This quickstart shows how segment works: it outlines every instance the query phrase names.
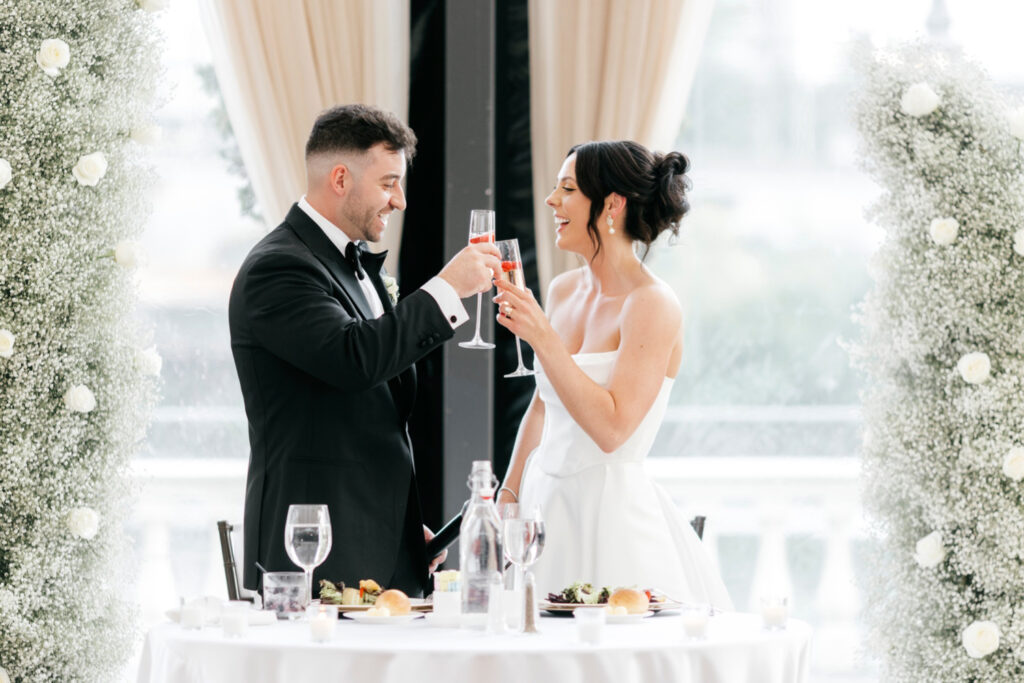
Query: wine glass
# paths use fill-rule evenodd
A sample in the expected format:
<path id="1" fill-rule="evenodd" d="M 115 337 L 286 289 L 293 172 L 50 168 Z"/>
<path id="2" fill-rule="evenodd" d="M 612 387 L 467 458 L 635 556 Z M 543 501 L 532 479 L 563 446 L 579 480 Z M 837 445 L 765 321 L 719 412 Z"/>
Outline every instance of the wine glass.
<path id="1" fill-rule="evenodd" d="M 312 601 L 312 580 L 314 568 L 322 564 L 327 557 L 332 547 L 332 530 L 327 505 L 298 505 L 294 504 L 289 506 L 285 528 L 285 548 L 290 559 L 305 571 L 306 579 L 306 606 Z"/>
<path id="2" fill-rule="evenodd" d="M 525 290 L 525 278 L 517 239 L 497 241 L 496 245 L 499 250 L 501 257 L 502 277 L 521 290 Z M 518 360 L 518 366 L 513 372 L 503 376 L 507 378 L 527 376 L 531 376 L 536 374 L 534 370 L 526 368 L 523 362 L 520 339 L 516 335 L 516 345 Z"/>
<path id="3" fill-rule="evenodd" d="M 511 519 L 519 517 L 519 507 L 518 503 L 513 502 L 511 503 L 505 503 L 497 504 L 499 515 L 503 525 L 505 520 Z M 516 590 L 521 584 L 519 577 L 519 573 L 514 570 L 511 574 L 511 585 L 506 584 L 506 590 Z M 506 546 L 504 554 L 507 568 L 508 564 L 512 563 L 512 559 L 509 555 Z"/>
<path id="4" fill-rule="evenodd" d="M 538 558 L 542 552 L 545 540 L 545 525 L 538 508 L 528 516 L 512 517 L 504 520 L 504 547 L 506 555 L 514 564 L 518 572 L 522 572 L 527 589 L 524 593 L 523 608 L 522 632 L 531 632 L 530 625 L 533 621 L 530 616 L 536 608 L 533 602 L 533 593 L 529 588 L 532 584 L 528 569 Z"/>
<path id="5" fill-rule="evenodd" d="M 495 242 L 495 212 L 491 210 L 473 210 L 470 217 L 469 238 L 469 244 Z M 472 340 L 459 343 L 459 347 L 473 349 L 493 349 L 495 345 L 482 339 L 480 333 L 481 309 L 482 293 L 477 294 L 476 331 Z"/>

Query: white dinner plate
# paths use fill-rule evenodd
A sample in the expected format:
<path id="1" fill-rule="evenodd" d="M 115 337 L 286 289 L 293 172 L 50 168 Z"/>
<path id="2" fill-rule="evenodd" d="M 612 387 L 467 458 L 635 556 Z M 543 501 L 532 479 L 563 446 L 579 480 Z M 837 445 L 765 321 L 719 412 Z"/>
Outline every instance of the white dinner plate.
<path id="1" fill-rule="evenodd" d="M 616 615 L 606 614 L 606 624 L 628 624 L 637 623 L 643 619 L 653 616 L 656 613 L 653 611 L 648 611 L 642 614 L 636 614 Z"/>
<path id="2" fill-rule="evenodd" d="M 384 616 L 370 615 L 363 612 L 346 612 L 343 616 L 361 623 L 372 624 L 396 624 L 407 623 L 424 615 L 419 613 L 414 613 L 403 615 Z"/>
<path id="3" fill-rule="evenodd" d="M 432 600 L 421 598 L 410 598 L 410 607 L 413 612 L 426 612 L 432 610 Z M 337 605 L 340 613 L 365 612 L 375 605 L 362 604 L 360 605 Z M 332 603 L 323 603 L 327 605 Z"/>

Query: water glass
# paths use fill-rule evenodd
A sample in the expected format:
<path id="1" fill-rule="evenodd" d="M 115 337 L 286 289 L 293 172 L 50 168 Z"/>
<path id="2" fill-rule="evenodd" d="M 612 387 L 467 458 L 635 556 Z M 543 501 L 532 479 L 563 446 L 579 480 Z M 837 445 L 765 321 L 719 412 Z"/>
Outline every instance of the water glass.
<path id="1" fill-rule="evenodd" d="M 296 619 L 302 616 L 306 593 L 306 577 L 304 572 L 268 572 L 263 575 L 263 593 L 264 609 L 276 612 L 278 620 L 291 619 Z"/>
<path id="2" fill-rule="evenodd" d="M 325 561 L 332 547 L 332 528 L 327 505 L 306 505 L 292 504 L 288 508 L 284 535 L 285 549 L 290 559 L 305 571 L 306 579 L 306 592 L 304 606 L 311 603 L 313 594 L 312 585 L 313 570 Z"/>

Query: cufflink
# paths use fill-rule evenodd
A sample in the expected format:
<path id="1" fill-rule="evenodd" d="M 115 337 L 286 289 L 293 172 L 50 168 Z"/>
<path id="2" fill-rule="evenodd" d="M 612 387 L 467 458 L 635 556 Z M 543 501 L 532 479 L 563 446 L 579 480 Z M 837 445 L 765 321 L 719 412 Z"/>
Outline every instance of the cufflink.
<path id="1" fill-rule="evenodd" d="M 456 323 L 457 319 L 457 316 L 453 315 L 451 315 L 449 319 L 452 324 Z"/>

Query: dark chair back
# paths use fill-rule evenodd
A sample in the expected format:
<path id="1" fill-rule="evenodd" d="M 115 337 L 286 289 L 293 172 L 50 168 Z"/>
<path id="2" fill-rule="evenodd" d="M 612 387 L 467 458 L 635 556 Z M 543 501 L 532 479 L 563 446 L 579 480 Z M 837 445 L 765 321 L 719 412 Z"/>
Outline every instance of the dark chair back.
<path id="1" fill-rule="evenodd" d="M 705 525 L 706 517 L 704 516 L 695 516 L 691 521 L 691 525 L 698 537 L 698 538 L 702 540 Z"/>
<path id="2" fill-rule="evenodd" d="M 217 524 L 229 600 L 241 600 L 240 586 L 231 537 L 233 526 L 225 520 L 220 520 Z"/>

